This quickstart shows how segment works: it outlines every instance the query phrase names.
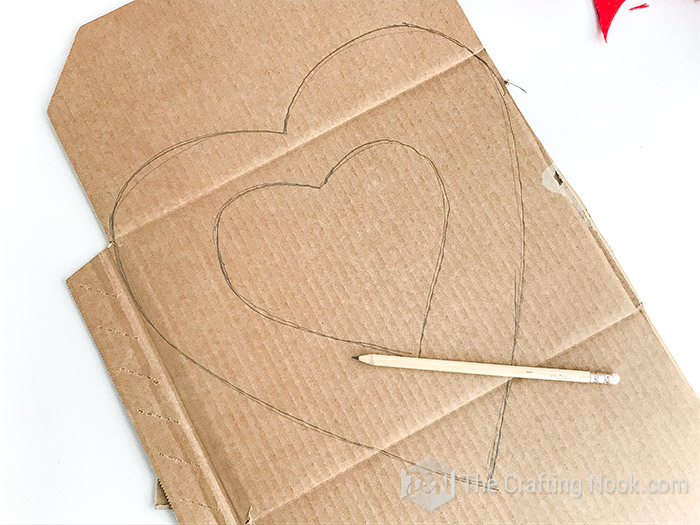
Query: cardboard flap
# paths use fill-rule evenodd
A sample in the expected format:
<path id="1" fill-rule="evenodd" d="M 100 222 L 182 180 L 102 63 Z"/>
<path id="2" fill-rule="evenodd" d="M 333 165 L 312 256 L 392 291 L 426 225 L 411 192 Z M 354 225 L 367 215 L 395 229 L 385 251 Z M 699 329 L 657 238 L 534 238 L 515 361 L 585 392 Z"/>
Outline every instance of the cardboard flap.
<path id="1" fill-rule="evenodd" d="M 123 231 L 128 231 L 208 192 L 237 175 L 265 163 L 465 59 L 482 48 L 456 3 L 378 1 L 366 6 L 359 3 L 331 2 L 298 3 L 289 0 L 262 7 L 254 2 L 168 3 L 140 0 L 80 28 L 49 107 L 49 116 L 106 232 L 110 235 L 110 217 L 118 201 L 136 185 L 141 185 L 149 206 L 122 212 Z M 186 179 L 143 181 L 154 166 L 209 137 L 245 133 L 260 133 L 275 144 L 244 145 L 229 170 L 191 169 Z M 459 47 L 443 35 L 459 40 Z"/>

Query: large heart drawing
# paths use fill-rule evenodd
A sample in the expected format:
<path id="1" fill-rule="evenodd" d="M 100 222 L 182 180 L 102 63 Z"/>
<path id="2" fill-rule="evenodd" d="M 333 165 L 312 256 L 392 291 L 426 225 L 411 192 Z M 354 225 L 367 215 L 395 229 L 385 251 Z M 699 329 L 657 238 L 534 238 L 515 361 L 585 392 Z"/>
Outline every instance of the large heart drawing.
<path id="1" fill-rule="evenodd" d="M 255 312 L 274 322 L 331 339 L 387 352 L 419 355 L 444 252 L 449 213 L 449 201 L 440 174 L 432 161 L 410 145 L 391 140 L 379 140 L 356 147 L 339 161 L 317 185 L 285 182 L 258 185 L 239 192 L 225 203 L 217 216 L 214 229 L 217 253 L 224 278 L 235 295 Z"/>
<path id="2" fill-rule="evenodd" d="M 241 191 L 212 208 L 214 223 L 214 247 L 220 268 L 213 268 L 221 279 L 219 286 L 243 304 L 242 310 L 251 310 L 270 322 L 324 338 L 393 353 L 420 355 L 447 240 L 449 209 L 448 194 L 436 164 L 417 146 L 390 138 L 349 145 L 346 153 L 325 175 L 300 172 L 282 182 L 263 183 Z M 418 34 L 433 41 L 424 49 L 442 53 L 439 43 L 464 58 L 472 58 L 488 85 L 493 85 L 496 110 L 503 115 L 519 213 L 522 219 L 522 200 L 515 143 L 504 87 L 487 62 L 466 46 L 439 31 L 410 24 L 399 24 L 368 31 L 335 49 L 315 65 L 295 91 L 280 129 L 247 129 L 215 132 L 182 141 L 156 154 L 133 173 L 117 194 L 107 229 L 117 271 L 132 302 L 144 321 L 179 355 L 243 397 L 297 425 L 345 443 L 410 464 L 414 462 L 358 438 L 337 433 L 330 425 L 271 403 L 262 392 L 238 382 L 236 378 L 216 368 L 216 362 L 202 359 L 195 344 L 181 343 L 184 332 L 197 330 L 191 325 L 181 326 L 161 315 L 150 295 L 157 285 L 149 268 L 129 268 L 129 246 L 146 249 L 152 261 L 157 248 L 168 241 L 156 236 L 138 244 L 147 232 L 121 222 L 120 211 L 130 199 L 136 207 L 154 204 L 134 197 L 169 161 L 221 138 L 266 144 L 277 158 L 297 144 L 285 143 L 292 109 L 302 104 L 300 97 L 321 68 L 349 49 L 381 36 Z M 522 293 L 522 263 L 516 273 L 515 315 L 517 320 Z M 160 291 L 173 292 L 171 281 L 162 276 Z M 160 268 L 177 269 L 177 263 L 166 260 Z M 170 297 L 187 305 L 187 298 L 172 293 Z M 225 301 L 220 295 L 211 294 L 210 301 Z M 234 149 L 242 155 L 249 151 L 248 146 Z M 273 161 L 272 157 L 259 160 L 258 165 Z M 156 196 L 167 193 L 153 190 L 149 195 Z M 126 237 L 132 230 L 136 239 Z M 379 78 L 392 78 L 384 72 Z"/>

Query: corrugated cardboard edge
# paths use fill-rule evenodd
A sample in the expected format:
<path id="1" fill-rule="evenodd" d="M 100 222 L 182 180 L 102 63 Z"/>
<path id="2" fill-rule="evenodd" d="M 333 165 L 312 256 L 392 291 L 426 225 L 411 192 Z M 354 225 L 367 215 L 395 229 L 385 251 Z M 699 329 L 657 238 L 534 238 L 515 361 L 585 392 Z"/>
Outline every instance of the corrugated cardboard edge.
<path id="1" fill-rule="evenodd" d="M 154 508 L 157 510 L 171 510 L 172 508 L 168 500 L 167 495 L 162 487 L 160 480 L 156 480 L 155 488 L 154 503 Z"/>
<path id="2" fill-rule="evenodd" d="M 147 329 L 122 286 L 114 268 L 110 252 L 108 248 L 69 278 L 67 284 L 108 370 L 110 376 L 163 488 L 163 495 L 181 522 L 210 523 L 244 523 L 237 513 L 209 460 Z M 102 344 L 101 339 L 120 339 L 124 344 Z"/>

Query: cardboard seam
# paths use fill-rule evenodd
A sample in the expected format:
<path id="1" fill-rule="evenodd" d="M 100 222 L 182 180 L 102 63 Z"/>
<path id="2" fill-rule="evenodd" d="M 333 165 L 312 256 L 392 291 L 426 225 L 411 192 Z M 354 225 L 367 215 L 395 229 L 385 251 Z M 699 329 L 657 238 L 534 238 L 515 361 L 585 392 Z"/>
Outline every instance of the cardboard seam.
<path id="1" fill-rule="evenodd" d="M 487 389 L 479 395 L 460 405 L 395 441 L 382 447 L 383 449 L 388 450 L 446 418 L 504 386 L 509 379 L 499 377 L 496 386 Z M 267 511 L 257 519 L 262 519 L 272 513 L 292 504 L 341 476 L 376 457 L 380 452 L 371 452 L 373 453 L 318 483 L 306 491 Z M 638 313 L 644 313 L 642 304 L 627 314 L 562 350 L 538 364 L 532 366 L 541 367 L 554 360 L 574 350 L 590 340 L 611 329 Z"/>
<path id="2" fill-rule="evenodd" d="M 228 522 L 231 518 L 238 523 L 235 507 L 212 465 L 207 452 L 200 440 L 174 383 L 154 346 L 147 328 L 144 324 L 140 314 L 134 308 L 133 300 L 125 293 L 126 300 L 122 306 L 129 309 L 148 337 L 148 342 L 144 344 L 138 343 L 145 353 L 150 353 L 162 370 L 162 383 L 166 383 L 169 396 L 164 396 L 164 400 L 172 404 L 182 415 L 182 420 L 174 421 L 181 429 L 193 452 L 201 456 L 202 461 L 197 461 L 197 469 L 206 477 L 210 477 L 209 481 L 204 480 L 204 486 L 208 487 L 214 499 L 217 503 L 217 507 L 213 508 L 206 504 L 185 498 L 168 496 L 169 503 L 178 516 L 177 507 L 172 505 L 173 500 L 198 505 L 220 513 Z M 113 282 L 117 281 L 120 289 L 124 292 L 123 287 L 124 283 L 114 268 L 114 260 L 112 252 L 107 250 L 110 264 L 109 270 L 111 274 L 108 278 Z M 160 474 L 158 477 L 164 490 L 164 493 L 168 494 L 166 487 L 170 480 L 165 481 Z M 222 498 L 228 508 L 229 517 L 218 500 Z M 152 416 L 169 422 L 173 419 L 157 415 Z M 211 481 L 214 480 L 213 487 Z"/>
<path id="3" fill-rule="evenodd" d="M 202 487 L 207 487 L 217 504 L 215 508 L 203 503 L 172 496 L 165 487 L 172 482 L 177 484 L 170 472 L 157 472 L 158 478 L 176 515 L 187 515 L 176 502 L 181 501 L 204 507 L 222 514 L 226 520 L 238 522 L 234 506 L 212 466 L 208 456 L 198 437 L 180 397 L 176 387 L 152 342 L 150 334 L 123 288 L 121 280 L 115 275 L 114 262 L 108 249 L 101 253 L 107 255 L 109 263 L 103 259 L 99 261 L 115 291 L 120 290 L 117 294 L 120 306 L 127 315 L 127 323 L 139 322 L 141 330 L 148 336 L 135 338 L 136 343 L 144 355 L 148 355 L 160 368 L 158 384 L 164 394 L 160 400 L 162 404 L 173 406 L 174 413 L 179 413 L 178 420 L 136 407 L 136 413 L 162 420 L 162 424 L 177 424 L 194 453 L 200 455 L 205 460 L 196 463 L 201 476 L 204 476 Z M 145 446 L 144 447 L 154 469 L 162 460 L 157 459 L 159 452 Z M 136 421 L 122 399 L 135 429 L 140 438 L 148 434 Z M 121 399 L 123 390 L 113 376 L 114 368 L 106 366 Z M 77 298 L 74 294 L 74 301 L 78 304 Z M 227 512 L 222 506 L 229 508 Z M 222 499 L 225 505 L 220 504 Z M 219 497 L 215 496 L 218 491 Z"/>
<path id="4" fill-rule="evenodd" d="M 78 308 L 79 313 L 84 324 L 90 334 L 94 344 L 97 348 L 103 363 L 108 373 L 111 382 L 118 395 L 121 404 L 127 414 L 132 427 L 136 433 L 147 456 L 149 456 L 146 445 L 144 445 L 140 430 L 131 414 L 121 393 L 121 383 L 117 381 L 101 350 L 90 329 L 86 318 L 80 306 L 81 302 L 79 297 L 73 288 L 72 280 L 77 278 L 77 273 L 71 276 L 66 282 L 67 286 L 75 304 Z M 174 511 L 176 510 L 161 483 L 161 488 L 165 496 L 168 503 L 168 508 Z M 75 287 L 87 290 L 90 288 L 76 283 Z M 149 458 L 152 468 L 156 470 L 155 463 Z M 110 297 L 118 299 L 119 295 L 110 294 Z M 126 368 L 118 367 L 118 371 Z M 157 483 L 160 483 L 159 478 L 157 478 Z"/>
<path id="5" fill-rule="evenodd" d="M 455 62 L 428 75 L 395 94 L 362 110 L 358 113 L 343 120 L 325 130 L 314 135 L 308 139 L 304 140 L 281 153 L 257 164 L 237 174 L 233 175 L 224 181 L 181 203 L 138 225 L 120 235 L 115 234 L 115 240 L 121 240 L 133 233 L 207 197 L 235 180 L 248 176 L 273 163 L 284 158 L 299 149 L 317 141 L 336 130 L 376 109 L 381 107 L 402 96 L 411 92 L 453 70 L 465 63 L 470 59 L 486 51 L 483 47 L 468 56 L 461 58 Z M 283 130 L 268 130 L 272 133 L 287 136 L 287 132 Z M 167 159 L 157 166 L 167 163 L 171 159 Z"/>
<path id="6" fill-rule="evenodd" d="M 98 344 L 93 337 L 93 342 L 98 349 L 113 386 L 117 392 L 121 403 L 130 420 L 131 425 L 138 437 L 144 451 L 149 458 L 150 466 L 156 471 L 157 481 L 160 477 L 157 471 L 156 463 L 151 460 L 148 449 L 144 443 L 142 434 L 142 430 L 135 420 L 132 416 L 131 411 L 127 408 L 126 403 L 121 393 L 121 382 L 117 381 Z M 87 321 L 79 305 L 79 299 L 69 284 L 68 288 L 79 311 L 85 325 L 92 338 L 92 333 L 89 328 Z M 168 508 L 172 510 L 178 515 L 166 491 L 161 484 L 161 488 L 169 505 L 162 508 Z M 75 285 L 79 288 L 87 288 L 83 286 Z M 116 368 L 121 371 L 125 367 Z M 75 277 L 75 273 L 69 280 L 69 281 Z"/>

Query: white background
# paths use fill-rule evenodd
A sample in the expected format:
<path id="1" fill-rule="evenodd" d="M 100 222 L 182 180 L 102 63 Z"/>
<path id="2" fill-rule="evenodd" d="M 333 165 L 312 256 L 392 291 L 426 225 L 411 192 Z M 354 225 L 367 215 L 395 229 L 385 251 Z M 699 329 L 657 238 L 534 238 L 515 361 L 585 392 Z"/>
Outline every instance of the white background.
<path id="1" fill-rule="evenodd" d="M 175 521 L 171 512 L 153 510 L 154 475 L 63 280 L 105 247 L 106 239 L 46 117 L 46 107 L 78 26 L 121 5 L 119 0 L 46 0 L 35 2 L 5 2 L 0 10 L 2 65 L 0 76 L 2 184 L 0 188 L 1 240 L 0 483 L 0 522 L 158 523 Z M 528 91 L 510 90 L 535 131 L 583 201 L 627 273 L 668 347 L 696 391 L 700 391 L 700 346 L 698 339 L 700 280 L 698 276 L 700 104 L 700 3 L 692 0 L 649 0 L 650 8 L 628 11 L 642 1 L 626 2 L 612 25 L 608 45 L 602 42 L 591 0 L 462 0 L 462 6 L 503 76 Z"/>

